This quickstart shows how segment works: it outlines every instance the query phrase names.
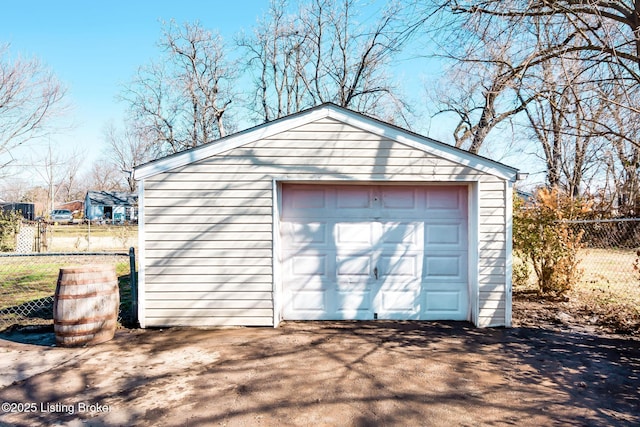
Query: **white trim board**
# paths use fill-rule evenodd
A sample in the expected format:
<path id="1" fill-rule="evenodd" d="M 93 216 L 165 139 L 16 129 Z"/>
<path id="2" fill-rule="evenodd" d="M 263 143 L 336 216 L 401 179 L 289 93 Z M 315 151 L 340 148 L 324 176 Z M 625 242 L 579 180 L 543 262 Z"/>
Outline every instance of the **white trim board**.
<path id="1" fill-rule="evenodd" d="M 144 180 L 141 180 L 138 185 L 138 249 L 137 260 L 138 268 L 136 285 L 137 283 L 137 290 L 138 320 L 141 328 L 145 328 L 146 324 L 146 315 L 145 311 L 146 307 L 146 289 L 145 282 L 146 278 L 145 243 L 145 215 L 144 192 Z"/>

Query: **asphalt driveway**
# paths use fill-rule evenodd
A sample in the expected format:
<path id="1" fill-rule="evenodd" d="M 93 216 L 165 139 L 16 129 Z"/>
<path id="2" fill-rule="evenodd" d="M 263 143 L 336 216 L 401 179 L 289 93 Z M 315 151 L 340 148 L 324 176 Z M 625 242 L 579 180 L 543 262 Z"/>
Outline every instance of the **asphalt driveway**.
<path id="1" fill-rule="evenodd" d="M 640 425 L 640 340 L 621 337 L 596 335 L 574 331 L 524 327 L 508 329 L 477 329 L 464 322 L 303 322 L 285 323 L 279 328 L 120 330 L 112 341 L 92 347 L 71 349 L 54 347 L 53 332 L 6 333 L 0 336 L 0 424 L 16 426 L 51 425 L 139 425 L 319 426 L 420 425 L 448 426 L 505 425 L 588 425 L 592 426 Z"/>

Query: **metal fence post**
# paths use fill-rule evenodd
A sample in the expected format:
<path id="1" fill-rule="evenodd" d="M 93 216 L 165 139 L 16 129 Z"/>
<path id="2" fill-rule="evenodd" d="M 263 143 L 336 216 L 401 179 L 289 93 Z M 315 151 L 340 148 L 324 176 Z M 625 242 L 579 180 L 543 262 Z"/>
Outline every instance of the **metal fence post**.
<path id="1" fill-rule="evenodd" d="M 138 309 L 137 286 L 137 276 L 136 272 L 135 251 L 134 247 L 130 247 L 129 251 L 130 269 L 130 281 L 132 304 L 131 303 L 132 314 L 132 320 L 134 325 L 138 325 Z"/>

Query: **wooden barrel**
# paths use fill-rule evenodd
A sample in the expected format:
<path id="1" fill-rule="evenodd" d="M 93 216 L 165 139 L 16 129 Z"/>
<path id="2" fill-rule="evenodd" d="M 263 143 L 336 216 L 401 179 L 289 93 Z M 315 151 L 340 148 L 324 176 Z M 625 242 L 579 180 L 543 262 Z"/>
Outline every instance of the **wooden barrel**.
<path id="1" fill-rule="evenodd" d="M 112 339 L 116 330 L 119 307 L 119 291 L 117 277 L 114 266 L 108 265 L 89 265 L 60 269 L 55 293 L 53 310 L 56 344 L 67 347 L 98 344 Z"/>

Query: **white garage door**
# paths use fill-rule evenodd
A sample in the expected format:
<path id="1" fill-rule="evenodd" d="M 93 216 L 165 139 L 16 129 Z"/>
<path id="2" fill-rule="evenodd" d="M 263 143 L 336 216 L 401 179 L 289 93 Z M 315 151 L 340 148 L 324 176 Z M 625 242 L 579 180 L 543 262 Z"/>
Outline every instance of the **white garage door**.
<path id="1" fill-rule="evenodd" d="M 468 318 L 469 304 L 467 256 L 467 190 L 465 186 L 359 186 L 291 185 L 282 187 L 281 235 L 283 268 L 283 318 L 289 320 L 394 319 L 447 320 L 464 320 Z"/>

